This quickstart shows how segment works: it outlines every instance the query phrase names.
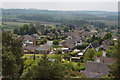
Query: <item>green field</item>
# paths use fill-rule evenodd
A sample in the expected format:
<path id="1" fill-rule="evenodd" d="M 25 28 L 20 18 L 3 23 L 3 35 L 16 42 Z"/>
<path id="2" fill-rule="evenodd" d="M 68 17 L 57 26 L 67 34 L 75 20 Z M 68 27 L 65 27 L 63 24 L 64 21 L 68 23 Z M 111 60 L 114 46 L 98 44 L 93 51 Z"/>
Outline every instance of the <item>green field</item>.
<path id="1" fill-rule="evenodd" d="M 21 26 L 25 24 L 29 24 L 30 23 L 26 23 L 18 22 L 4 22 L 5 25 L 12 25 Z"/>
<path id="2" fill-rule="evenodd" d="M 99 21 L 104 23 L 108 25 L 118 25 L 118 21 L 106 20 L 88 20 L 90 21 L 94 21 L 92 22 L 97 21 Z"/>
<path id="3" fill-rule="evenodd" d="M 15 22 L 3 22 L 2 29 L 3 27 L 4 31 L 13 31 L 14 28 L 17 28 L 25 24 L 30 24 L 28 23 Z"/>

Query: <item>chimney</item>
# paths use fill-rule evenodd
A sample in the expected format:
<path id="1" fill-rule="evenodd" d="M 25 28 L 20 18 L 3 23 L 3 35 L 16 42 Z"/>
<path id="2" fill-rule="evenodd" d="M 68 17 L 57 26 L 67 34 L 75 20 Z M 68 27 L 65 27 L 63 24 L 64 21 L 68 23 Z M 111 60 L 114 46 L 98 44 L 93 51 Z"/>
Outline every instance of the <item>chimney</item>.
<path id="1" fill-rule="evenodd" d="M 106 51 L 103 50 L 103 52 L 102 56 L 106 57 Z"/>
<path id="2" fill-rule="evenodd" d="M 100 57 L 98 55 L 96 58 L 96 62 L 100 63 Z"/>

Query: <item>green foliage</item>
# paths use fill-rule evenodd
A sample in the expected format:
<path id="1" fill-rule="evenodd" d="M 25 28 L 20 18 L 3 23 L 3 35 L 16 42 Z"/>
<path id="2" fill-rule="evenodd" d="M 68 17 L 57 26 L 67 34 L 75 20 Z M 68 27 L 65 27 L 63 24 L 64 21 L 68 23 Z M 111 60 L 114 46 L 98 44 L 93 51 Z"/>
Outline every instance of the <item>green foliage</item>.
<path id="1" fill-rule="evenodd" d="M 21 78 L 25 78 L 27 80 L 31 80 L 29 79 L 36 78 L 43 79 L 47 78 L 47 80 L 54 80 L 56 78 L 64 78 L 65 74 L 65 67 L 58 61 L 52 62 L 48 60 L 47 56 L 43 56 L 43 57 L 39 62 L 38 60 L 37 64 L 34 64 L 26 70 L 25 70 L 21 76 Z"/>
<path id="2" fill-rule="evenodd" d="M 55 45 L 59 45 L 59 41 L 57 40 L 53 40 L 53 44 Z"/>
<path id="3" fill-rule="evenodd" d="M 114 59 L 116 60 L 116 64 L 115 62 L 112 66 L 110 66 L 111 69 L 110 74 L 111 72 L 111 77 L 116 79 L 120 79 L 120 55 L 119 57 L 120 53 L 120 41 L 118 41 L 118 42 L 115 54 L 115 58 Z"/>
<path id="4" fill-rule="evenodd" d="M 94 34 L 92 37 L 88 39 L 88 42 L 91 43 L 97 40 L 99 40 L 99 38 L 97 36 L 96 38 Z"/>
<path id="5" fill-rule="evenodd" d="M 90 43 L 85 43 L 83 44 L 78 46 L 75 48 L 82 50 L 86 48 L 89 44 Z"/>
<path id="6" fill-rule="evenodd" d="M 106 39 L 110 39 L 112 36 L 113 35 L 109 32 L 107 33 L 106 33 L 103 39 L 106 40 Z"/>
<path id="7" fill-rule="evenodd" d="M 24 24 L 24 25 L 20 27 L 18 31 L 15 29 L 14 28 L 14 33 L 20 34 L 21 35 L 25 35 L 30 34 L 28 35 L 33 34 L 37 33 L 37 31 L 35 27 L 33 26 L 27 25 L 29 24 Z"/>
<path id="8" fill-rule="evenodd" d="M 102 50 L 99 50 L 99 51 L 95 53 L 95 56 L 102 56 Z"/>
<path id="9" fill-rule="evenodd" d="M 12 34 L 8 32 L 3 32 L 2 39 L 2 54 L 3 60 L 2 65 L 3 63 L 2 67 L 3 71 L 2 69 L 3 77 L 12 77 L 13 78 L 20 75 L 22 73 L 22 69 L 23 61 L 21 57 L 23 56 L 21 51 L 22 47 L 22 42 L 18 40 L 16 40 L 12 38 Z"/>
<path id="10" fill-rule="evenodd" d="M 13 31 L 14 34 L 19 34 L 19 31 L 16 27 Z"/>
<path id="11" fill-rule="evenodd" d="M 84 58 L 86 62 L 87 61 L 93 61 L 94 59 L 95 54 L 95 50 L 93 49 L 89 49 L 85 54 Z"/>
<path id="12" fill-rule="evenodd" d="M 47 41 L 47 39 L 43 38 L 40 42 L 40 44 L 45 44 Z"/>
<path id="13" fill-rule="evenodd" d="M 70 30 L 68 26 L 65 26 L 63 30 L 65 31 L 63 32 L 69 32 L 69 30 Z"/>
<path id="14" fill-rule="evenodd" d="M 26 61 L 25 59 L 24 65 L 25 63 L 24 68 L 25 71 L 28 67 L 32 67 L 31 66 L 34 62 L 34 60 L 32 59 L 27 59 Z"/>
<path id="15" fill-rule="evenodd" d="M 18 75 L 19 68 L 16 62 L 16 57 L 12 54 L 14 53 L 8 52 L 4 52 L 2 56 L 2 60 L 3 60 L 2 66 L 3 70 L 2 69 L 2 74 L 5 78 L 5 76 L 8 77 L 12 77 L 13 78 Z"/>
<path id="16" fill-rule="evenodd" d="M 115 56 L 116 51 L 117 47 L 116 45 L 112 46 L 111 45 L 110 49 L 107 49 L 106 52 L 108 57 L 114 58 Z"/>
<path id="17" fill-rule="evenodd" d="M 50 32 L 48 29 L 45 29 L 43 34 L 46 35 Z"/>
<path id="18" fill-rule="evenodd" d="M 62 54 L 62 50 L 57 49 L 55 53 L 58 54 Z"/>

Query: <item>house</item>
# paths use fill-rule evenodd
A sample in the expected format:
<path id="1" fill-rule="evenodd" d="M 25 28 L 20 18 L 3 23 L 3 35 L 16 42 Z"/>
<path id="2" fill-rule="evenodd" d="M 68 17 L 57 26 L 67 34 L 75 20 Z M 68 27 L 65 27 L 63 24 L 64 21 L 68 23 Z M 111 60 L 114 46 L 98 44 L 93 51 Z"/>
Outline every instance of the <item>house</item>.
<path id="1" fill-rule="evenodd" d="M 32 34 L 31 37 L 33 37 L 36 41 L 41 39 L 41 37 L 37 34 Z"/>
<path id="2" fill-rule="evenodd" d="M 64 46 L 62 47 L 69 48 L 71 50 L 75 48 L 76 46 L 81 45 L 85 42 L 84 41 L 82 38 L 78 37 L 73 37 L 75 38 L 65 40 L 62 45 Z"/>
<path id="3" fill-rule="evenodd" d="M 23 44 L 23 46 L 34 45 L 36 45 L 36 40 L 32 37 L 29 35 L 24 35 L 22 36 L 17 38 L 17 39 L 22 40 Z"/>
<path id="4" fill-rule="evenodd" d="M 114 44 L 114 42 L 109 39 L 106 40 L 102 42 L 102 45 L 105 44 L 109 46 L 115 45 Z"/>
<path id="5" fill-rule="evenodd" d="M 83 37 L 92 37 L 94 33 L 95 32 L 84 31 L 82 34 Z"/>
<path id="6" fill-rule="evenodd" d="M 36 49 L 41 46 L 32 45 L 27 46 L 23 47 L 23 53 L 27 54 L 32 53 L 36 53 L 36 52 L 35 48 Z"/>
<path id="7" fill-rule="evenodd" d="M 110 46 L 114 45 L 114 42 L 108 39 L 108 40 L 103 41 L 101 45 L 100 44 L 100 48 L 101 48 L 105 51 L 108 49 L 110 49 Z"/>
<path id="8" fill-rule="evenodd" d="M 34 50 L 38 51 L 36 52 L 38 53 L 45 54 L 43 53 L 48 54 L 49 54 L 52 48 L 52 47 L 46 44 Z"/>
<path id="9" fill-rule="evenodd" d="M 99 49 L 100 46 L 98 42 L 94 42 L 92 43 L 91 43 L 87 46 L 89 47 L 87 47 L 82 51 L 85 53 L 86 53 L 88 49 L 92 48 L 96 50 L 98 53 Z"/>
<path id="10" fill-rule="evenodd" d="M 68 37 L 73 37 L 71 36 L 78 37 L 82 36 L 82 34 L 83 32 L 79 30 L 75 30 L 72 32 L 67 32 L 63 34 L 66 35 Z"/>
<path id="11" fill-rule="evenodd" d="M 112 40 L 118 40 L 118 36 L 116 35 L 112 35 Z"/>
<path id="12" fill-rule="evenodd" d="M 84 73 L 87 78 L 100 78 L 108 75 L 110 70 L 108 67 L 108 66 L 114 64 L 112 63 L 116 63 L 114 62 L 116 61 L 111 58 L 100 56 L 102 57 L 96 57 L 95 56 L 94 61 L 87 61 L 86 66 L 85 72 Z"/>
<path id="13" fill-rule="evenodd" d="M 104 33 L 102 29 L 101 32 L 98 33 L 98 37 L 104 37 L 106 33 L 105 31 Z"/>
<path id="14" fill-rule="evenodd" d="M 115 61 L 113 58 L 101 56 L 95 56 L 94 59 L 95 63 L 96 62 L 104 63 L 110 65 L 116 62 Z"/>

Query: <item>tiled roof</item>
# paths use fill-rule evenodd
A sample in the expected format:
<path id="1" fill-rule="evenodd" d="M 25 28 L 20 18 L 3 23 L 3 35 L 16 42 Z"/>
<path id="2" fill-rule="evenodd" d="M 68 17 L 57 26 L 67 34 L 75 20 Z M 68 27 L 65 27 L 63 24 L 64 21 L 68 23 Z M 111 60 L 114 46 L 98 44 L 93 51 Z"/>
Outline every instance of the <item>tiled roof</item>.
<path id="1" fill-rule="evenodd" d="M 88 61 L 86 65 L 86 68 L 84 73 L 87 78 L 99 78 L 105 76 L 109 74 L 110 69 L 109 69 L 107 64 L 97 62 L 89 61 Z"/>

